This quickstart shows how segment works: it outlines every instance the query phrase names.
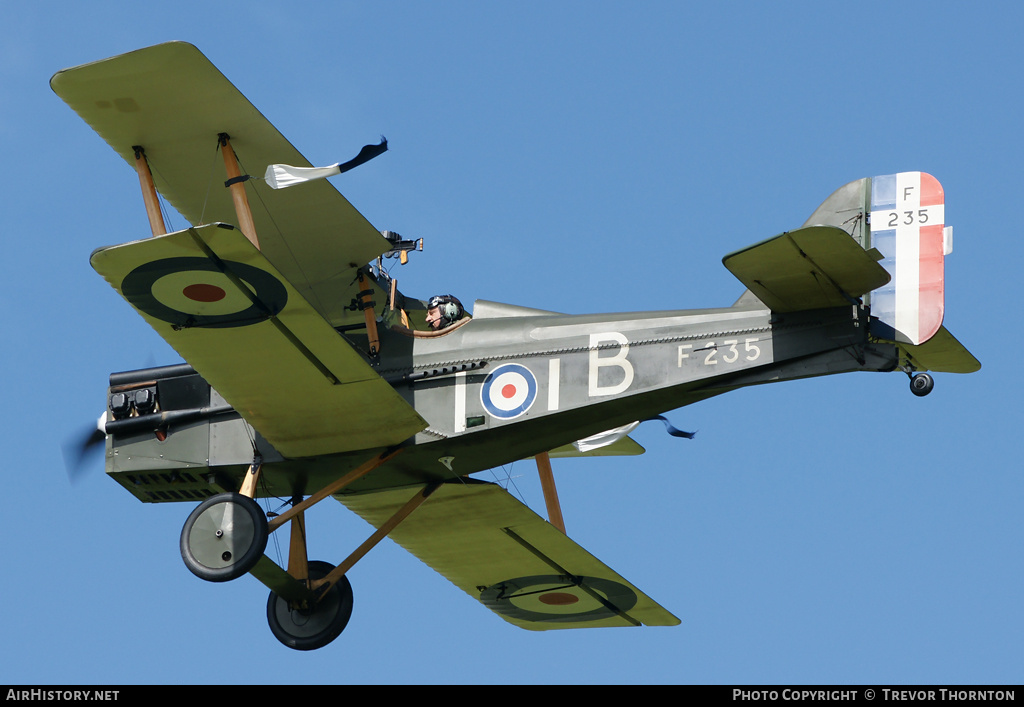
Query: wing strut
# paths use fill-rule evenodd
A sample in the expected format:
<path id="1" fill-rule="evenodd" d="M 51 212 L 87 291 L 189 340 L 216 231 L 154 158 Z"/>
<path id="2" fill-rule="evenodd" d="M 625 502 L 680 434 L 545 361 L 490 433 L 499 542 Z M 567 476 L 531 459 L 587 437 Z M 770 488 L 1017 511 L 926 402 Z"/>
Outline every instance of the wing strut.
<path id="1" fill-rule="evenodd" d="M 368 284 L 368 279 L 361 269 L 358 273 L 358 279 L 360 287 L 360 291 L 358 294 L 358 308 L 363 310 L 369 344 L 369 356 L 376 357 L 380 349 L 379 336 L 376 325 L 375 302 L 371 299 L 375 291 Z"/>
<path id="2" fill-rule="evenodd" d="M 549 453 L 543 452 L 535 456 L 550 523 L 564 534 L 566 534 L 565 527 L 553 475 Z"/>
<path id="3" fill-rule="evenodd" d="M 233 149 L 230 144 L 230 136 L 222 132 L 218 137 L 228 177 L 226 184 L 230 190 L 238 219 L 238 225 L 240 229 L 258 250 L 259 244 L 254 221 L 251 212 L 245 190 L 243 176 Z"/>
<path id="4" fill-rule="evenodd" d="M 151 171 L 143 146 L 133 146 L 136 168 L 139 178 L 144 202 L 153 237 L 163 235 L 167 233 L 160 207 L 156 190 Z"/>

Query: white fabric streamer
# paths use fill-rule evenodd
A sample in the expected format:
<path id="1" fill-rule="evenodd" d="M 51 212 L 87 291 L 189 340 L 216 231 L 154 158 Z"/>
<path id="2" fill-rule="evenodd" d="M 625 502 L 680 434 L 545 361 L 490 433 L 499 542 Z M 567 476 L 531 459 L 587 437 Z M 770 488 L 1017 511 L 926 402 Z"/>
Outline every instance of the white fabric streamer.
<path id="1" fill-rule="evenodd" d="M 615 443 L 630 433 L 639 423 L 638 421 L 620 427 L 605 431 L 581 440 L 574 442 L 573 445 L 581 452 L 591 451 Z"/>
<path id="2" fill-rule="evenodd" d="M 340 162 L 328 167 L 301 168 L 282 164 L 273 164 L 268 166 L 265 175 L 266 182 L 274 189 L 281 189 L 301 183 L 318 179 L 323 179 L 341 173 Z"/>

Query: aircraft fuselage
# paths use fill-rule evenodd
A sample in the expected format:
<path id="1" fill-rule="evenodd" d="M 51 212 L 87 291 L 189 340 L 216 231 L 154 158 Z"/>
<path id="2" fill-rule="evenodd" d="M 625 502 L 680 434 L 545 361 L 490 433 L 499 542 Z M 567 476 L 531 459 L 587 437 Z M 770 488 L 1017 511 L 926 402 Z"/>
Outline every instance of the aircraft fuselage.
<path id="1" fill-rule="evenodd" d="M 568 445 L 597 433 L 651 417 L 744 386 L 860 370 L 892 370 L 898 363 L 896 347 L 869 342 L 866 309 L 856 306 L 777 314 L 750 298 L 729 308 L 612 314 L 562 315 L 484 302 L 476 303 L 474 319 L 439 337 L 417 338 L 382 327 L 378 370 L 429 424 L 406 442 L 404 452 L 348 489 L 358 491 L 462 476 Z M 309 493 L 382 451 L 377 449 L 306 459 L 285 459 L 236 415 L 186 423 L 159 441 L 150 432 L 110 438 L 108 471 L 143 500 L 192 500 L 174 497 L 173 492 L 201 493 L 205 483 L 213 493 L 230 487 L 251 462 L 254 442 L 263 456 L 266 493 L 283 496 Z M 224 404 L 212 389 L 201 403 L 215 407 Z"/>

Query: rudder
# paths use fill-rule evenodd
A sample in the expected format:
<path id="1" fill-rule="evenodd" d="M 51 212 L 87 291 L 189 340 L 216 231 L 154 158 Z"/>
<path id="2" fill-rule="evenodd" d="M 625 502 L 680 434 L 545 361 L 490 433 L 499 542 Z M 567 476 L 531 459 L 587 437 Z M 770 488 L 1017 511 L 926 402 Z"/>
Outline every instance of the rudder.
<path id="1" fill-rule="evenodd" d="M 944 194 L 941 184 L 931 175 L 921 172 L 904 172 L 871 179 L 870 228 L 870 246 L 875 248 L 883 255 L 882 266 L 893 276 L 889 283 L 871 293 L 872 314 L 877 317 L 876 332 L 881 337 L 902 343 L 918 345 L 927 341 L 937 333 L 942 324 L 944 312 L 944 255 L 950 252 L 951 230 L 944 225 Z"/>

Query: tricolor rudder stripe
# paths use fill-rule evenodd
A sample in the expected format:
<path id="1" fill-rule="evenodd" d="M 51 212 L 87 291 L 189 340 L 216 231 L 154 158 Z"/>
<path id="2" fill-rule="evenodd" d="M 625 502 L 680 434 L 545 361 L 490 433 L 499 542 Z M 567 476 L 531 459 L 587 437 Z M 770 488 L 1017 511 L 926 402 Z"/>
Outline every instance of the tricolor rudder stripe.
<path id="1" fill-rule="evenodd" d="M 929 174 L 920 171 L 873 177 L 871 203 L 871 245 L 883 254 L 882 265 L 893 278 L 887 285 L 872 292 L 871 299 L 872 313 L 882 325 L 881 336 L 905 343 L 920 344 L 931 338 L 942 324 L 944 303 L 944 192 L 939 182 Z"/>

